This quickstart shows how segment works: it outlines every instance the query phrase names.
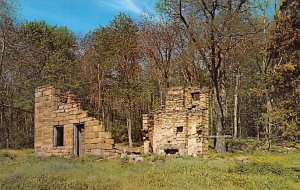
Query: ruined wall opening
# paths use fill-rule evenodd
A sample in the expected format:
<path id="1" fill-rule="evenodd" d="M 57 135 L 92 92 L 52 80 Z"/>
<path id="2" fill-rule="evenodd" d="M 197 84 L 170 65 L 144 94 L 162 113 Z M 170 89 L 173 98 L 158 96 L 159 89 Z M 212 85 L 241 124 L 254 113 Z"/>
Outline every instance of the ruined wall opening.
<path id="1" fill-rule="evenodd" d="M 53 140 L 54 146 L 64 146 L 64 127 L 62 126 L 54 126 L 53 131 L 53 138 L 54 138 Z"/>
<path id="2" fill-rule="evenodd" d="M 193 93 L 192 94 L 192 100 L 195 101 L 199 101 L 200 99 L 200 92 L 195 92 Z"/>
<path id="3" fill-rule="evenodd" d="M 170 154 L 170 155 L 174 155 L 180 151 L 177 149 L 169 148 L 171 149 L 166 149 L 164 150 L 167 155 Z"/>
<path id="4" fill-rule="evenodd" d="M 208 145 L 209 108 L 209 102 L 210 92 L 208 88 L 188 87 L 171 87 L 166 94 L 166 104 L 148 114 L 143 115 L 143 130 L 145 131 L 144 136 L 144 151 L 147 153 L 152 152 L 155 154 L 175 154 L 197 156 L 203 156 L 207 155 Z"/>
<path id="5" fill-rule="evenodd" d="M 78 156 L 83 154 L 84 152 L 84 131 L 85 127 L 84 124 L 75 124 L 74 129 L 74 155 Z"/>
<path id="6" fill-rule="evenodd" d="M 176 132 L 178 133 L 182 133 L 183 131 L 183 126 L 179 126 L 177 127 L 176 128 Z"/>
<path id="7" fill-rule="evenodd" d="M 198 134 L 200 137 L 202 134 L 202 133 L 204 126 L 200 125 L 196 128 L 197 135 Z"/>

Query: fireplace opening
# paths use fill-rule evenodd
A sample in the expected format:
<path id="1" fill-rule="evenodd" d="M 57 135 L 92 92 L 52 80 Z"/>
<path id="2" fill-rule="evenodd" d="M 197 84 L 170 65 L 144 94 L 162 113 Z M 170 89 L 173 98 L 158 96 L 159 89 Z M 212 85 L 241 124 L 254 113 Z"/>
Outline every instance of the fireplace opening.
<path id="1" fill-rule="evenodd" d="M 170 148 L 171 149 L 166 149 L 164 150 L 166 154 L 170 154 L 173 155 L 179 152 L 179 150 L 178 149 L 174 149 Z"/>

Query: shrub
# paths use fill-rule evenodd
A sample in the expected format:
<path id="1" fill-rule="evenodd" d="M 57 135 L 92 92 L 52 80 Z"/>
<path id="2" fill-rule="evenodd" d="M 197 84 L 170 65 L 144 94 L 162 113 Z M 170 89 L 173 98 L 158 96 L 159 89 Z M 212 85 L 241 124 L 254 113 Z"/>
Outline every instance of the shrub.
<path id="1" fill-rule="evenodd" d="M 227 148 L 228 152 L 237 153 L 253 153 L 253 151 L 259 149 L 259 148 L 264 146 L 264 142 L 262 141 L 257 140 L 253 139 L 231 139 L 227 141 Z"/>

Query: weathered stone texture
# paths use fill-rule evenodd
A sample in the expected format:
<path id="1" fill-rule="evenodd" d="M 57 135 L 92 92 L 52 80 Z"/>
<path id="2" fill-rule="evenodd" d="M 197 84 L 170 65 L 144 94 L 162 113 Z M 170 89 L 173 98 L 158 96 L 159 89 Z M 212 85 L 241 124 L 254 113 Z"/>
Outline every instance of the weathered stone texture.
<path id="1" fill-rule="evenodd" d="M 80 155 L 90 154 L 107 156 L 116 154 L 116 150 L 114 148 L 114 141 L 110 133 L 106 132 L 103 127 L 101 121 L 87 115 L 87 111 L 85 111 L 80 108 L 80 104 L 76 99 L 75 95 L 70 93 L 62 93 L 57 89 L 52 86 L 43 86 L 36 89 L 35 94 L 35 133 L 34 144 L 36 155 L 41 156 L 52 156 L 50 155 L 66 156 L 74 154 L 75 139 L 75 135 L 74 129 L 76 125 L 81 124 L 84 126 L 78 138 L 80 141 Z M 54 127 L 59 126 L 63 127 L 63 146 L 54 146 Z"/>
<path id="2" fill-rule="evenodd" d="M 165 107 L 150 114 L 144 114 L 143 117 L 144 145 L 144 153 L 165 154 L 172 154 L 176 153 L 181 155 L 202 156 L 207 155 L 208 147 L 208 135 L 209 109 L 209 93 L 207 89 L 201 89 L 192 87 L 188 88 L 176 87 L 170 89 L 167 94 Z"/>

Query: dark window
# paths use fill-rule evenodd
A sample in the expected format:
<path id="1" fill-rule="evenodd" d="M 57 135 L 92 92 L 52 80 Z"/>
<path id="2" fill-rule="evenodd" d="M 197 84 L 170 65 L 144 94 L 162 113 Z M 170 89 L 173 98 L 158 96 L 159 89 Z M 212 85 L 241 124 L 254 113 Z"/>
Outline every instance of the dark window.
<path id="1" fill-rule="evenodd" d="M 176 127 L 176 132 L 183 132 L 183 126 L 178 126 L 180 127 Z"/>
<path id="2" fill-rule="evenodd" d="M 179 152 L 179 150 L 177 149 L 169 148 L 171 149 L 166 149 L 164 150 L 166 154 L 175 154 Z"/>
<path id="3" fill-rule="evenodd" d="M 54 141 L 54 146 L 64 146 L 64 127 L 62 126 L 55 126 L 54 129 L 53 134 L 54 132 L 54 138 L 53 143 Z"/>
<path id="4" fill-rule="evenodd" d="M 196 131 L 198 135 L 202 135 L 202 128 L 203 130 L 202 126 L 199 126 L 196 130 Z"/>
<path id="5" fill-rule="evenodd" d="M 195 101 L 199 101 L 200 99 L 200 93 L 199 92 L 196 92 L 192 93 L 192 99 Z"/>

